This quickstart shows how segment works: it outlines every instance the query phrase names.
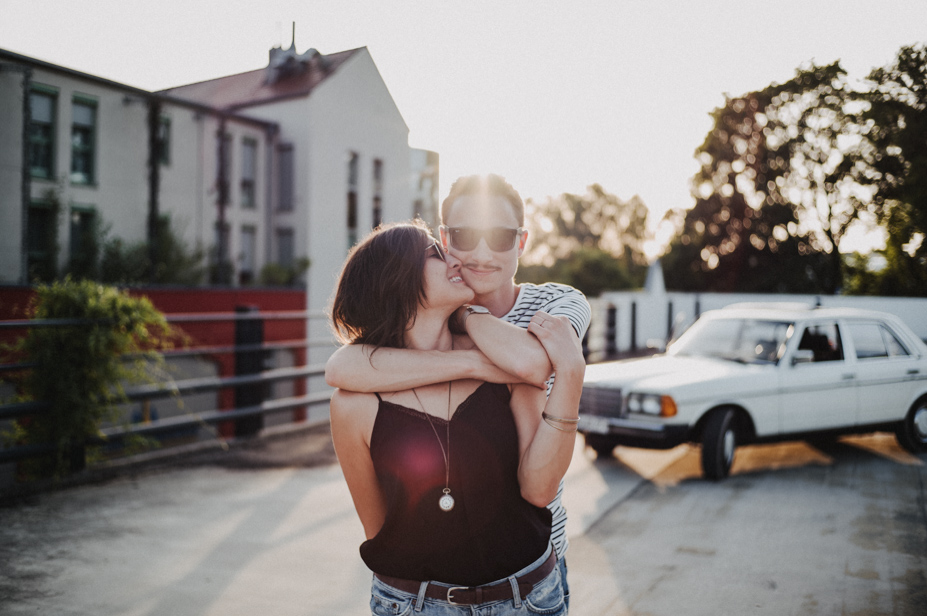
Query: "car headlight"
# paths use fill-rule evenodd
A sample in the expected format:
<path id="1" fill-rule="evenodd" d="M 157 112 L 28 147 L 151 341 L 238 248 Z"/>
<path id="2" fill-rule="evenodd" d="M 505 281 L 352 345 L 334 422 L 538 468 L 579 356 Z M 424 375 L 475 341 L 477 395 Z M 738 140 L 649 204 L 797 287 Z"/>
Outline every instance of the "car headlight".
<path id="1" fill-rule="evenodd" d="M 629 412 L 656 415 L 664 417 L 671 417 L 677 415 L 677 407 L 675 402 L 671 396 L 664 395 L 637 393 L 630 393 L 627 399 L 627 407 Z"/>

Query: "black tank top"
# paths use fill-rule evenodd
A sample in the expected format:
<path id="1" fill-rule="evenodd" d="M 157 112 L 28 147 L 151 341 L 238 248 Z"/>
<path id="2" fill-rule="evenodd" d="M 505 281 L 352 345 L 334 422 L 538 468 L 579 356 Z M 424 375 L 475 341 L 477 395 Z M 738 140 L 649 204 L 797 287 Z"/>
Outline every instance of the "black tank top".
<path id="1" fill-rule="evenodd" d="M 412 580 L 430 580 L 473 587 L 509 576 L 542 556 L 550 540 L 551 514 L 547 507 L 536 507 L 521 497 L 517 476 L 519 457 L 517 430 L 509 403 L 510 393 L 506 385 L 484 383 L 459 406 L 450 421 L 450 488 L 456 504 L 451 512 L 441 511 L 438 503 L 445 486 L 445 463 L 439 440 L 447 450 L 447 421 L 381 399 L 371 438 L 370 451 L 377 476 L 387 502 L 385 524 L 376 536 L 360 545 L 361 558 L 374 573 Z"/>

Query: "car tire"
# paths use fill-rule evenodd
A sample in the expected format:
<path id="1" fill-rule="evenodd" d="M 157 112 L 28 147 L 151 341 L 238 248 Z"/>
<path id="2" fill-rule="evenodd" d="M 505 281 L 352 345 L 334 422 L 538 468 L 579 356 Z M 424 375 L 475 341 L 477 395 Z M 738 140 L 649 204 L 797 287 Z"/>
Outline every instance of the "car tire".
<path id="1" fill-rule="evenodd" d="M 614 449 L 618 444 L 614 438 L 608 436 L 596 434 L 584 434 L 585 444 L 596 452 L 598 458 L 607 458 L 612 456 Z"/>
<path id="2" fill-rule="evenodd" d="M 706 479 L 713 480 L 719 480 L 728 476 L 733 462 L 734 454 L 738 441 L 735 423 L 736 413 L 735 409 L 718 409 L 709 415 L 702 431 L 702 443 L 701 456 L 703 473 Z"/>
<path id="3" fill-rule="evenodd" d="M 917 454 L 927 452 L 927 397 L 921 397 L 911 408 L 903 421 L 896 430 L 896 438 L 900 445 L 909 452 Z"/>

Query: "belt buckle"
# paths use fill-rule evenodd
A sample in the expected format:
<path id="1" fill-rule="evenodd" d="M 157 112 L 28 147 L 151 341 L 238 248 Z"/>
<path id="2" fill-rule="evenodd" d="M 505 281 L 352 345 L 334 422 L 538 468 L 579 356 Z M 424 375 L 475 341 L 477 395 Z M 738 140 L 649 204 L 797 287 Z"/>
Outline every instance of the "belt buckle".
<path id="1" fill-rule="evenodd" d="M 449 604 L 454 605 L 462 605 L 464 604 L 457 603 L 451 598 L 451 594 L 456 590 L 468 590 L 470 587 L 449 587 L 447 591 L 447 595 L 446 599 Z"/>

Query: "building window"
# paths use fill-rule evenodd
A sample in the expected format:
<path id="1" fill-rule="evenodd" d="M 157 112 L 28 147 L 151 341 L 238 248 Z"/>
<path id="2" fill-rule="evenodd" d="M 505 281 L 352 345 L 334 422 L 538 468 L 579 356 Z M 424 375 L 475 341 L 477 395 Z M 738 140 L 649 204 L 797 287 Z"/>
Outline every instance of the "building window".
<path id="1" fill-rule="evenodd" d="M 51 204 L 40 202 L 33 202 L 29 207 L 27 227 L 27 266 L 30 280 L 50 280 L 55 277 L 57 265 L 57 212 L 55 207 Z"/>
<path id="2" fill-rule="evenodd" d="M 278 209 L 282 211 L 292 211 L 294 207 L 293 191 L 294 171 L 294 161 L 293 146 L 289 144 L 282 144 L 277 147 L 278 161 Z"/>
<path id="3" fill-rule="evenodd" d="M 221 131 L 217 133 L 216 147 L 216 186 L 218 194 L 218 203 L 221 207 L 227 205 L 229 201 L 229 192 L 230 180 L 229 176 L 231 169 L 230 165 L 231 161 L 232 137 L 227 133 Z"/>
<path id="4" fill-rule="evenodd" d="M 241 232 L 241 250 L 240 257 L 239 284 L 251 284 L 254 280 L 254 275 L 256 267 L 257 233 L 257 229 L 253 226 L 247 225 L 242 227 Z"/>
<path id="5" fill-rule="evenodd" d="M 71 206 L 69 245 L 69 253 L 72 260 L 78 257 L 86 250 L 91 249 L 90 245 L 94 240 L 93 236 L 95 213 L 92 208 Z"/>
<path id="6" fill-rule="evenodd" d="M 39 178 L 53 178 L 55 171 L 55 150 L 54 146 L 56 129 L 55 130 L 57 96 L 53 93 L 42 91 L 31 91 L 29 95 L 31 121 L 29 128 L 29 151 L 31 176 Z"/>
<path id="7" fill-rule="evenodd" d="M 159 160 L 161 165 L 170 166 L 171 125 L 170 117 L 162 116 L 159 122 L 158 132 L 159 154 Z"/>
<path id="8" fill-rule="evenodd" d="M 290 228 L 280 228 L 276 230 L 277 258 L 277 262 L 280 266 L 287 267 L 293 267 L 295 260 L 295 239 L 294 230 Z"/>
<path id="9" fill-rule="evenodd" d="M 257 142 L 253 139 L 247 138 L 242 141 L 242 164 L 240 186 L 241 184 L 241 206 L 245 208 L 256 208 L 256 189 L 255 185 L 257 154 Z"/>
<path id="10" fill-rule="evenodd" d="M 383 165 L 381 159 L 374 159 L 373 164 L 373 192 L 372 215 L 372 226 L 375 228 L 381 224 L 382 220 L 382 201 L 381 197 L 383 180 Z"/>
<path id="11" fill-rule="evenodd" d="M 359 154 L 351 152 L 348 159 L 348 176 L 347 199 L 347 239 L 349 248 L 357 242 L 357 219 L 358 217 L 357 204 Z"/>
<path id="12" fill-rule="evenodd" d="M 76 98 L 72 104 L 71 159 L 71 182 L 79 184 L 91 184 L 95 182 L 95 171 L 94 162 L 95 158 L 96 122 L 96 103 L 83 98 Z"/>
<path id="13" fill-rule="evenodd" d="M 69 248 L 69 270 L 75 277 L 94 277 L 97 271 L 100 248 L 96 230 L 96 214 L 93 207 L 72 205 L 70 219 Z"/>

